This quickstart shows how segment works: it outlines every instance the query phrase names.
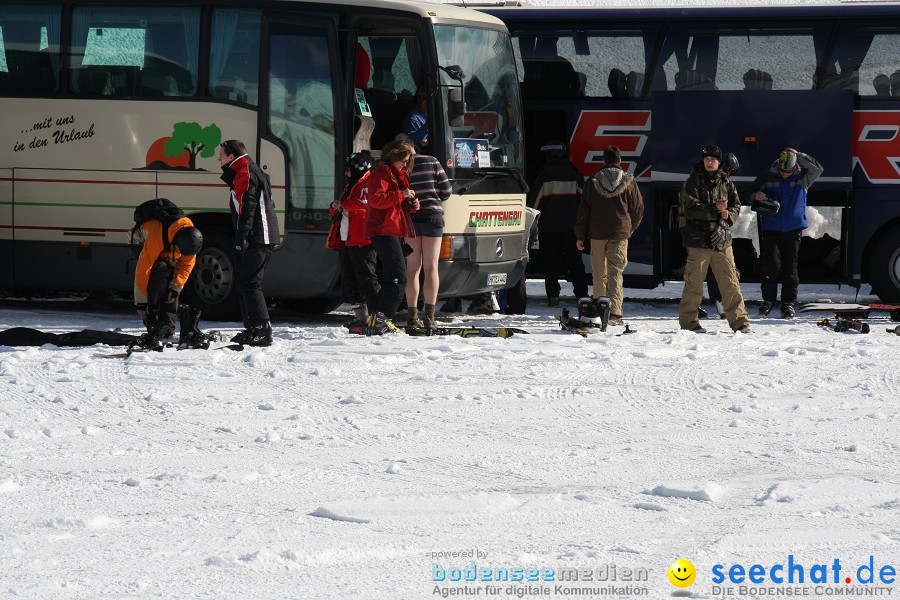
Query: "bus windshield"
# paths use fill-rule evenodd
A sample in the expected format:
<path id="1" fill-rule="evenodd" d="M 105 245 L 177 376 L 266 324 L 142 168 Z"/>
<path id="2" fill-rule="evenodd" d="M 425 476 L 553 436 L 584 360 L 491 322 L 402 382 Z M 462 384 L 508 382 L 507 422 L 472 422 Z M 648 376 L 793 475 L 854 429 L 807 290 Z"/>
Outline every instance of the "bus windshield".
<path id="1" fill-rule="evenodd" d="M 447 157 L 452 159 L 451 170 L 459 176 L 458 170 L 485 168 L 523 168 L 522 129 L 520 103 L 512 44 L 506 32 L 462 26 L 438 25 L 435 29 L 440 77 L 440 86 L 444 107 Z"/>

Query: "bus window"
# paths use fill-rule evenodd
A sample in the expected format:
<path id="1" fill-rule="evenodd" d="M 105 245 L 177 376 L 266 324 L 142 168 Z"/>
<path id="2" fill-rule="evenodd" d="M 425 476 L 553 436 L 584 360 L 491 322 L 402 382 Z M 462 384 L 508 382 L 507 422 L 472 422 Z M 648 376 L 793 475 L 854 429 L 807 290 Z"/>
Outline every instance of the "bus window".
<path id="1" fill-rule="evenodd" d="M 440 81 L 444 104 L 447 108 L 445 130 L 451 135 L 447 141 L 447 157 L 455 156 L 453 138 L 487 139 L 489 146 L 489 161 L 478 160 L 478 167 L 497 167 L 521 169 L 524 163 L 523 144 L 519 134 L 522 116 L 519 112 L 518 79 L 514 69 L 514 56 L 510 37 L 498 31 L 466 27 L 438 25 L 435 29 L 439 63 Z M 454 89 L 463 88 L 465 101 L 461 103 L 451 101 Z"/>
<path id="2" fill-rule="evenodd" d="M 555 31 L 548 35 L 520 35 L 517 39 L 517 61 L 523 68 L 522 93 L 528 97 L 570 97 L 574 96 L 628 98 L 634 99 L 641 96 L 646 68 L 648 51 L 652 50 L 658 36 L 657 27 L 648 27 L 643 29 L 591 31 Z M 560 81 L 561 76 L 568 77 L 571 81 Z M 547 84 L 546 81 L 558 81 L 557 85 Z"/>
<path id="3" fill-rule="evenodd" d="M 415 37 L 378 36 L 358 37 L 358 43 L 368 55 L 371 63 L 371 79 L 366 94 L 375 124 L 370 147 L 377 151 L 403 131 L 402 123 L 404 118 L 415 105 L 415 93 L 423 77 L 422 57 L 419 44 Z"/>
<path id="4" fill-rule="evenodd" d="M 200 10 L 195 8 L 98 7 L 78 7 L 73 12 L 72 69 L 71 86 L 74 93 L 93 96 L 193 96 L 197 91 L 200 18 Z"/>
<path id="5" fill-rule="evenodd" d="M 0 10 L 0 94 L 17 95 L 29 93 L 34 94 L 55 92 L 58 87 L 60 64 L 60 7 L 2 6 Z"/>
<path id="6" fill-rule="evenodd" d="M 846 25 L 839 32 L 830 61 L 831 69 L 836 70 L 835 65 L 842 70 L 856 71 L 859 95 L 868 96 L 900 96 L 900 65 L 896 58 L 896 50 L 900 45 L 900 27 L 896 22 L 889 25 L 882 24 L 861 26 L 857 25 Z"/>
<path id="7" fill-rule="evenodd" d="M 213 11 L 210 63 L 209 90 L 212 96 L 257 106 L 258 102 L 259 70 L 259 35 L 261 20 L 261 15 L 259 10 L 217 9 Z"/>
<path id="8" fill-rule="evenodd" d="M 288 224 L 292 227 L 315 230 L 328 227 L 324 220 L 328 206 L 335 198 L 335 129 L 334 90 L 331 73 L 329 38 L 324 34 L 284 32 L 279 28 L 271 35 L 269 51 L 270 60 L 268 125 L 271 134 L 280 139 L 289 151 L 289 181 Z"/>
<path id="9" fill-rule="evenodd" d="M 811 89 L 817 63 L 817 44 L 826 39 L 831 26 L 813 27 L 724 27 L 716 29 L 701 27 L 673 27 L 667 35 L 651 85 L 651 90 L 732 90 L 755 89 L 802 90 Z"/>

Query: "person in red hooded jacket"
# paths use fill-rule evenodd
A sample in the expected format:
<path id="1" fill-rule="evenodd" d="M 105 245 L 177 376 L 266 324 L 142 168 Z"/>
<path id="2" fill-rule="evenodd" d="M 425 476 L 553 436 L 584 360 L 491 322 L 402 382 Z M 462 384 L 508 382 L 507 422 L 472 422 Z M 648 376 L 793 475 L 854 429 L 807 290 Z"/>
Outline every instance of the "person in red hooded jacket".
<path id="1" fill-rule="evenodd" d="M 406 265 L 404 243 L 404 237 L 415 237 L 415 231 L 408 214 L 418 210 L 419 202 L 410 188 L 408 175 L 413 165 L 414 148 L 408 141 L 399 140 L 388 143 L 382 150 L 381 160 L 369 179 L 369 195 L 366 234 L 371 239 L 382 265 L 380 280 L 381 289 L 376 298 L 369 322 L 369 332 L 378 334 L 398 330 L 391 321 L 399 306 L 406 284 Z"/>
<path id="2" fill-rule="evenodd" d="M 366 221 L 368 209 L 368 183 L 371 175 L 372 157 L 368 151 L 351 153 L 348 157 L 345 166 L 346 185 L 340 198 L 332 203 L 329 210 L 336 221 L 329 233 L 327 247 L 338 251 L 341 274 L 342 295 L 344 301 L 354 305 L 355 320 L 351 324 L 366 325 L 376 297 L 380 288 L 376 272 L 377 256 L 371 240 L 366 234 Z"/>

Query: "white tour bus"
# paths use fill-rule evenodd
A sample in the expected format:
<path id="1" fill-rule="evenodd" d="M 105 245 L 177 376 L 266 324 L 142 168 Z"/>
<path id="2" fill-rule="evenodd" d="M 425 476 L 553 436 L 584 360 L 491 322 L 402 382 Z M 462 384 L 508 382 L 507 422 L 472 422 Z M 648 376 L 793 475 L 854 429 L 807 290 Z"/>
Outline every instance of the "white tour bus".
<path id="1" fill-rule="evenodd" d="M 205 244 L 184 295 L 211 319 L 236 315 L 227 192 L 215 154 L 220 141 L 240 138 L 271 179 L 283 235 L 266 276 L 265 293 L 307 311 L 325 311 L 340 303 L 336 253 L 323 247 L 330 220 L 328 205 L 342 190 L 344 157 L 358 148 L 378 150 L 398 133 L 420 87 L 428 92 L 430 152 L 441 161 L 453 183 L 454 193 L 445 205 L 446 225 L 440 267 L 442 297 L 501 289 L 521 277 L 527 258 L 522 123 L 515 59 L 507 30 L 500 20 L 478 12 L 445 5 L 379 0 L 246 0 L 242 2 L 75 2 L 0 2 L 0 126 L 6 138 L 0 151 L 0 290 L 24 293 L 35 290 L 131 290 L 133 274 L 127 235 L 135 205 L 158 196 L 168 198 L 183 208 L 203 232 Z"/>

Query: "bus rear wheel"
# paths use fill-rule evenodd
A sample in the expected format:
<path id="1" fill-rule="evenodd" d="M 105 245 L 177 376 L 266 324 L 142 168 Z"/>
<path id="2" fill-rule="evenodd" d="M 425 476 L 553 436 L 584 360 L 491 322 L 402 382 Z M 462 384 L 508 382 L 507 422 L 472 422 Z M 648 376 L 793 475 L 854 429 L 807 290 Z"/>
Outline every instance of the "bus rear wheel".
<path id="1" fill-rule="evenodd" d="M 204 232 L 204 242 L 189 280 L 184 289 L 184 302 L 202 310 L 202 319 L 215 320 L 240 320 L 240 310 L 236 287 L 236 264 L 234 254 L 231 248 L 230 236 L 221 229 L 212 229 Z"/>
<path id="2" fill-rule="evenodd" d="M 885 303 L 893 303 L 900 302 L 900 225 L 895 225 L 879 236 L 872 248 L 869 279 L 875 294 Z"/>

